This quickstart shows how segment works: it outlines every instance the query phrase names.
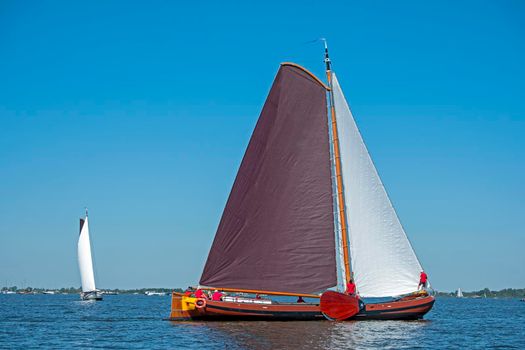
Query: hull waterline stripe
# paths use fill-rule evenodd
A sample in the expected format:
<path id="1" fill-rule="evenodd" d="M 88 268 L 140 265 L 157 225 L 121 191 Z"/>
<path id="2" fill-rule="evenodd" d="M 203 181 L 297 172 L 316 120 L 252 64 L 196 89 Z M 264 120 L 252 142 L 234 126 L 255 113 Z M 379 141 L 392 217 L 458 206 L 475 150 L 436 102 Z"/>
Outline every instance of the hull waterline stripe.
<path id="1" fill-rule="evenodd" d="M 423 304 L 416 305 L 399 308 L 384 309 L 374 310 L 369 310 L 367 311 L 366 309 L 357 315 L 355 316 L 364 315 L 371 315 L 382 314 L 395 313 L 410 310 L 421 308 L 431 308 L 435 301 L 432 301 L 427 303 Z"/>
<path id="2" fill-rule="evenodd" d="M 213 309 L 230 312 L 241 313 L 246 314 L 246 316 L 255 315 L 260 315 L 282 317 L 311 317 L 322 316 L 321 311 L 310 311 L 312 312 L 304 311 L 282 311 L 260 310 L 249 310 L 218 306 L 216 305 L 211 305 L 207 304 L 206 310 L 210 309 L 210 313 L 214 311 Z"/>

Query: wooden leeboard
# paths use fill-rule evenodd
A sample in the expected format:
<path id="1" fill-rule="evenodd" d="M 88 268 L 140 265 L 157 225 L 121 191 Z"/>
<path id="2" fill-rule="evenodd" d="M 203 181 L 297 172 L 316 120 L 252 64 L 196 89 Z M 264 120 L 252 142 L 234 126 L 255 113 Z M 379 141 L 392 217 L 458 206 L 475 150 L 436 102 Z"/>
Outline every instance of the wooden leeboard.
<path id="1" fill-rule="evenodd" d="M 320 304 L 321 312 L 326 316 L 331 319 L 340 321 L 348 319 L 357 314 L 360 310 L 359 306 L 359 302 L 356 296 L 353 296 L 333 291 L 325 291 L 321 296 L 320 300 Z"/>

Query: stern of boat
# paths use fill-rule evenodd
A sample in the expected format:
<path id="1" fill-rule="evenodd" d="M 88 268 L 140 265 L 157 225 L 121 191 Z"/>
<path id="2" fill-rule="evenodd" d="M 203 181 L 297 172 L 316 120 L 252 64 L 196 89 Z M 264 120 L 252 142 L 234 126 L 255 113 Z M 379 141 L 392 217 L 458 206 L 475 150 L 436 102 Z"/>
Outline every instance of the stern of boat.
<path id="1" fill-rule="evenodd" d="M 194 317 L 199 315 L 199 309 L 195 306 L 198 299 L 194 297 L 186 296 L 182 293 L 172 292 L 171 303 L 171 310 L 169 320 L 189 320 Z"/>

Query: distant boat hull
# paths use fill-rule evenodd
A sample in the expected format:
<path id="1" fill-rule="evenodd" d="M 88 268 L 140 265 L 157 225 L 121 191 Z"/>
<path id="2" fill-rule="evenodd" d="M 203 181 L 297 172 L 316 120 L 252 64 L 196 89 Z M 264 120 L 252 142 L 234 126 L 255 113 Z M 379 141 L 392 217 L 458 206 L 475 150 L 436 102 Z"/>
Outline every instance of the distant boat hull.
<path id="1" fill-rule="evenodd" d="M 283 303 L 261 304 L 205 300 L 205 306 L 196 307 L 197 298 L 184 296 L 183 294 L 173 292 L 170 319 L 174 321 L 181 320 L 257 320 L 280 321 L 303 321 L 326 320 L 321 312 L 319 304 L 303 303 Z M 406 320 L 421 319 L 432 307 L 435 301 L 432 296 L 426 296 L 399 300 L 387 303 L 366 304 L 363 310 L 349 320 Z"/>
<path id="2" fill-rule="evenodd" d="M 99 301 L 103 300 L 102 295 L 100 292 L 96 291 L 93 291 L 89 292 L 81 292 L 80 296 L 82 300 L 87 301 L 93 300 L 94 301 Z"/>

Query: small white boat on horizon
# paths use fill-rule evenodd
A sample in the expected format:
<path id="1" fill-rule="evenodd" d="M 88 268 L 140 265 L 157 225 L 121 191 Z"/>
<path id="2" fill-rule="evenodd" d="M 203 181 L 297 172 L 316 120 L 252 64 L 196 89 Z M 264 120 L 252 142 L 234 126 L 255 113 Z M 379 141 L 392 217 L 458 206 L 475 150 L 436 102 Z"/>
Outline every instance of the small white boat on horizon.
<path id="1" fill-rule="evenodd" d="M 145 295 L 150 296 L 164 296 L 167 294 L 164 292 L 159 292 L 151 291 L 147 291 L 146 290 Z"/>
<path id="2" fill-rule="evenodd" d="M 115 291 L 101 291 L 101 294 L 108 295 L 118 295 L 119 293 Z"/>
<path id="3" fill-rule="evenodd" d="M 464 297 L 462 292 L 461 289 L 462 288 L 458 288 L 456 295 L 457 298 L 462 298 Z"/>

